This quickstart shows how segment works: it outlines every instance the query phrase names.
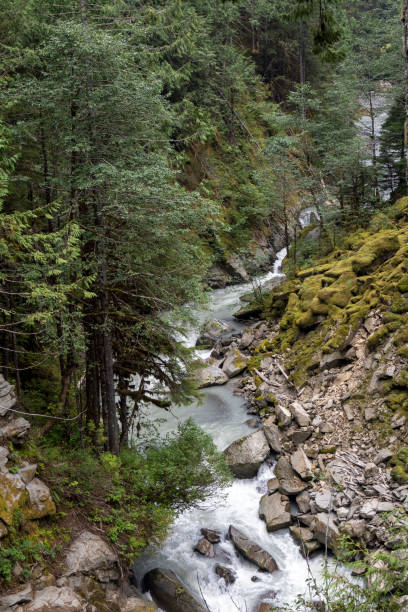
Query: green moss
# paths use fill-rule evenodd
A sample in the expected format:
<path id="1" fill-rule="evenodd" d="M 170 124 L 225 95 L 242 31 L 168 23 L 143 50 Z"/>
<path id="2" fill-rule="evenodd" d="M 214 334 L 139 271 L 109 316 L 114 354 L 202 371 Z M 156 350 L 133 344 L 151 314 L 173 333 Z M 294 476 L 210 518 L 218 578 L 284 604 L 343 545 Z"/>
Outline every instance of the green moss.
<path id="1" fill-rule="evenodd" d="M 405 408 L 406 404 L 408 400 L 408 391 L 403 390 L 395 388 L 389 392 L 387 396 L 387 405 L 393 412 L 400 411 Z M 393 380 L 391 386 L 391 388 L 393 384 Z"/>
<path id="2" fill-rule="evenodd" d="M 399 388 L 408 388 L 408 370 L 406 369 L 405 369 L 400 371 L 398 375 L 393 379 L 393 386 Z"/>
<path id="3" fill-rule="evenodd" d="M 402 279 L 398 282 L 397 286 L 398 290 L 402 293 L 407 293 L 408 291 L 408 275 L 404 275 Z"/>
<path id="4" fill-rule="evenodd" d="M 370 336 L 367 342 L 367 344 L 370 350 L 373 350 L 383 342 L 385 338 L 389 335 L 390 331 L 389 324 L 385 324 L 387 325 L 382 325 L 379 329 Z"/>
<path id="5" fill-rule="evenodd" d="M 408 482 L 408 447 L 401 447 L 398 451 L 390 460 L 390 464 L 394 466 L 391 472 L 391 475 L 395 480 L 401 484 Z"/>

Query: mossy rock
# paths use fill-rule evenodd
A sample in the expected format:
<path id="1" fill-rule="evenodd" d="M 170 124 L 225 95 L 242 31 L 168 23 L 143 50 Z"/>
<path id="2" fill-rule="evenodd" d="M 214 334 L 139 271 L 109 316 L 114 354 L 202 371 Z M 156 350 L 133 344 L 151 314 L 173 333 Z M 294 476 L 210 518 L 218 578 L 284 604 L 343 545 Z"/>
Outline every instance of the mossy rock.
<path id="1" fill-rule="evenodd" d="M 398 451 L 390 460 L 390 465 L 394 466 L 391 472 L 391 476 L 398 482 L 401 484 L 405 484 L 408 480 L 408 447 L 401 447 Z"/>
<path id="2" fill-rule="evenodd" d="M 399 373 L 393 380 L 393 386 L 399 388 L 408 388 L 408 369 L 404 369 L 399 372 Z"/>
<path id="3" fill-rule="evenodd" d="M 359 250 L 357 254 L 351 258 L 352 267 L 354 272 L 358 274 L 366 273 L 372 269 L 374 265 L 377 265 L 391 257 L 400 247 L 397 230 L 384 230 L 374 235 L 369 237 L 363 246 Z"/>
<path id="4" fill-rule="evenodd" d="M 402 293 L 408 293 L 408 275 L 404 275 L 404 277 L 398 282 L 397 286 L 398 290 Z"/>
<path id="5" fill-rule="evenodd" d="M 400 199 L 393 205 L 393 206 L 390 212 L 394 217 L 398 219 L 406 217 L 408 214 L 408 197 L 404 197 Z"/>
<path id="6" fill-rule="evenodd" d="M 390 381 L 391 388 L 386 398 L 387 404 L 392 411 L 395 412 L 403 410 L 406 406 L 408 401 L 408 390 L 402 390 L 401 388 L 397 389 L 392 389 L 394 381 Z"/>

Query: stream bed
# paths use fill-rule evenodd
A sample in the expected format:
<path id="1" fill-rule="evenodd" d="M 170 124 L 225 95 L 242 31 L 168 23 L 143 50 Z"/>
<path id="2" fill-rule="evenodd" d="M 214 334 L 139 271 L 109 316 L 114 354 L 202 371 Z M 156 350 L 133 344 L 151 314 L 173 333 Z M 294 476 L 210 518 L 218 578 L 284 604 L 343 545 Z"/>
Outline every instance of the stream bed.
<path id="1" fill-rule="evenodd" d="M 215 492 L 201 506 L 184 511 L 174 522 L 170 535 L 161 548 L 148 551 L 135 563 L 134 572 L 139 582 L 145 573 L 156 566 L 173 570 L 200 601 L 201 590 L 210 612 L 254 612 L 262 601 L 278 604 L 294 602 L 298 594 L 308 594 L 309 568 L 287 529 L 272 533 L 267 532 L 265 524 L 258 516 L 260 496 L 267 492 L 267 482 L 273 475 L 273 458 L 262 465 L 254 479 L 236 479 L 226 490 Z M 163 416 L 163 412 L 153 408 L 152 416 L 163 419 L 160 429 L 163 434 L 175 430 L 178 424 L 190 417 L 212 436 L 217 447 L 222 450 L 235 440 L 253 431 L 246 423 L 248 418 L 244 398 L 234 394 L 234 380 L 230 380 L 226 385 L 206 389 L 203 403 L 173 408 L 172 413 Z M 245 325 L 233 319 L 233 313 L 241 306 L 240 297 L 252 289 L 252 282 L 212 291 L 210 313 L 207 309 L 198 315 L 201 321 L 211 318 L 227 321 L 235 330 L 242 330 Z M 279 571 L 271 574 L 258 571 L 257 567 L 238 556 L 231 542 L 225 537 L 230 523 L 242 531 L 271 554 L 278 564 Z M 223 539 L 217 546 L 216 559 L 205 558 L 192 550 L 200 537 L 201 527 L 219 530 Z M 280 269 L 287 250 L 283 249 L 278 254 L 272 271 L 256 280 L 260 284 L 276 279 L 277 284 L 284 276 Z M 236 582 L 227 588 L 223 580 L 214 572 L 217 562 L 232 569 L 236 576 Z M 321 573 L 322 557 L 318 555 L 308 563 L 315 578 L 319 579 Z M 187 345 L 194 346 L 199 333 L 199 325 L 196 330 L 192 330 L 186 341 Z M 310 222 L 310 211 L 304 211 L 302 221 L 305 226 Z M 196 351 L 201 358 L 209 356 L 209 351 Z"/>

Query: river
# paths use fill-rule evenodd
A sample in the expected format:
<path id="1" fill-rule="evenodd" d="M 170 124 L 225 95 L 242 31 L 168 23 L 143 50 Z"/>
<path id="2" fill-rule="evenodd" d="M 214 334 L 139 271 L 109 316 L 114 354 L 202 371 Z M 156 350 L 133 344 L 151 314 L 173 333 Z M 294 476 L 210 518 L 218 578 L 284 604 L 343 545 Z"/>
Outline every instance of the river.
<path id="1" fill-rule="evenodd" d="M 200 599 L 200 588 L 211 612 L 253 612 L 261 601 L 269 601 L 273 604 L 294 602 L 298 594 L 306 594 L 308 587 L 309 569 L 287 529 L 272 533 L 266 531 L 265 523 L 258 517 L 259 502 L 261 495 L 267 492 L 267 480 L 273 476 L 273 458 L 262 465 L 256 478 L 241 480 L 236 479 L 225 492 L 216 492 L 200 507 L 187 510 L 180 515 L 173 524 L 170 535 L 161 548 L 144 554 L 135 564 L 135 574 L 139 581 L 146 572 L 155 567 L 171 568 Z M 160 427 L 162 434 L 174 430 L 179 423 L 192 416 L 196 422 L 211 435 L 220 451 L 226 448 L 231 442 L 252 431 L 245 422 L 248 418 L 243 397 L 234 394 L 234 379 L 225 385 L 206 389 L 203 403 L 174 408 L 171 414 L 166 414 Z M 217 547 L 218 553 L 215 559 L 205 558 L 192 550 L 200 536 L 200 528 L 205 527 L 218 530 L 225 536 L 231 523 L 272 554 L 279 567 L 279 571 L 272 574 L 258 572 L 256 566 L 246 561 L 236 553 L 231 542 L 224 537 Z M 241 306 L 240 297 L 252 289 L 252 282 L 212 291 L 209 310 L 198 313 L 201 322 L 210 317 L 226 321 L 236 330 L 242 330 L 245 325 L 233 319 L 233 313 Z M 272 271 L 256 279 L 260 284 L 275 279 L 277 283 L 285 278 L 280 269 L 287 250 L 282 249 L 277 255 Z M 215 574 L 215 563 L 224 564 L 234 571 L 237 578 L 235 583 L 227 588 L 223 580 Z M 316 557 L 309 562 L 313 575 L 320 579 L 322 557 Z M 187 345 L 194 346 L 199 332 L 199 325 L 186 338 Z M 304 210 L 301 219 L 302 225 L 309 224 L 313 210 Z M 208 357 L 209 352 L 197 351 L 202 358 Z M 163 419 L 163 413 L 158 411 L 156 416 Z"/>

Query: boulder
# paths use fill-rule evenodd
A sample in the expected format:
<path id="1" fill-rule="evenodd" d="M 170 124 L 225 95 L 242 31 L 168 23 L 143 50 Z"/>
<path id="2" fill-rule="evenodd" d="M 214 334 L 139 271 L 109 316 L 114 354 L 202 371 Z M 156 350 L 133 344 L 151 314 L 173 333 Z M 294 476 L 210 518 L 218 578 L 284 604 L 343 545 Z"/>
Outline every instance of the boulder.
<path id="1" fill-rule="evenodd" d="M 296 451 L 292 454 L 290 459 L 292 467 L 297 474 L 304 480 L 309 480 L 313 477 L 312 469 L 312 465 L 305 453 L 302 447 L 299 446 Z"/>
<path id="2" fill-rule="evenodd" d="M 241 349 L 246 349 L 251 345 L 254 340 L 255 335 L 255 331 L 252 329 L 247 329 L 249 328 L 245 329 L 242 335 L 239 345 Z"/>
<path id="3" fill-rule="evenodd" d="M 306 427 L 310 425 L 310 418 L 308 414 L 301 404 L 297 401 L 295 401 L 290 405 L 289 409 L 292 415 L 300 427 Z"/>
<path id="4" fill-rule="evenodd" d="M 236 580 L 236 577 L 233 571 L 230 569 L 224 566 L 217 564 L 215 567 L 215 572 L 221 579 L 222 577 L 227 585 L 233 584 Z"/>
<path id="5" fill-rule="evenodd" d="M 364 415 L 366 421 L 369 422 L 373 421 L 377 418 L 377 414 L 376 407 L 374 406 L 369 406 L 365 408 Z"/>
<path id="6" fill-rule="evenodd" d="M 204 347 L 209 348 L 214 346 L 219 338 L 224 335 L 233 331 L 232 327 L 225 322 L 220 320 L 212 320 L 205 323 L 196 342 L 196 347 Z"/>
<path id="7" fill-rule="evenodd" d="M 8 473 L 0 473 L 0 519 L 8 526 L 12 525 L 14 516 L 17 509 L 26 505 L 28 498 L 25 484 L 20 477 L 19 474 L 14 474 L 6 472 Z"/>
<path id="8" fill-rule="evenodd" d="M 282 453 L 282 448 L 280 438 L 280 432 L 278 426 L 274 422 L 274 416 L 267 418 L 263 423 L 263 431 L 268 442 L 272 450 L 277 453 Z"/>
<path id="9" fill-rule="evenodd" d="M 360 509 L 360 514 L 361 518 L 362 518 L 370 520 L 376 515 L 378 509 L 379 499 L 377 498 L 372 498 L 365 502 L 361 508 Z"/>
<path id="10" fill-rule="evenodd" d="M 234 442 L 224 450 L 225 459 L 234 475 L 240 478 L 251 478 L 255 476 L 260 466 L 270 453 L 269 445 L 262 430 L 258 430 Z"/>
<path id="11" fill-rule="evenodd" d="M 267 483 L 268 493 L 271 494 L 275 493 L 279 488 L 279 482 L 277 478 L 271 478 L 273 479 L 269 479 Z"/>
<path id="12" fill-rule="evenodd" d="M 214 544 L 213 544 L 208 540 L 204 537 L 198 541 L 194 547 L 194 550 L 198 552 L 202 555 L 211 558 L 215 557 L 215 549 Z"/>
<path id="13" fill-rule="evenodd" d="M 24 482 L 25 484 L 29 484 L 33 479 L 35 475 L 37 469 L 37 465 L 35 464 L 28 464 L 20 468 L 19 473 L 19 474 L 21 478 Z"/>
<path id="14" fill-rule="evenodd" d="M 271 495 L 267 494 L 263 495 L 260 501 L 259 514 L 260 518 L 264 520 L 268 531 L 273 532 L 287 527 L 292 524 L 292 519 L 290 511 L 290 505 L 289 498 L 281 495 L 281 493 L 277 492 Z"/>
<path id="15" fill-rule="evenodd" d="M 0 598 L 0 611 L 12 610 L 10 607 L 24 604 L 32 601 L 33 597 L 33 590 L 32 586 L 29 582 L 24 588 L 15 593 L 4 596 Z"/>
<path id="16" fill-rule="evenodd" d="M 206 528 L 201 528 L 200 531 L 203 536 L 210 542 L 214 544 L 220 542 L 221 538 L 219 532 Z"/>
<path id="17" fill-rule="evenodd" d="M 300 547 L 301 552 L 304 557 L 308 556 L 320 549 L 321 546 L 320 543 L 315 540 L 312 531 L 306 527 L 292 526 L 289 528 L 292 536 L 296 542 Z"/>
<path id="18" fill-rule="evenodd" d="M 9 412 L 10 408 L 13 408 L 17 401 L 13 386 L 5 380 L 4 376 L 0 373 L 0 417 L 4 416 Z"/>
<path id="19" fill-rule="evenodd" d="M 9 449 L 3 446 L 0 446 L 0 471 L 2 472 L 6 472 L 8 471 L 6 467 L 8 460 L 9 453 Z"/>
<path id="20" fill-rule="evenodd" d="M 187 589 L 173 571 L 160 568 L 151 569 L 144 577 L 143 582 L 144 589 L 150 592 L 153 599 L 158 606 L 167 612 L 205 612 L 205 608 Z"/>
<path id="21" fill-rule="evenodd" d="M 317 541 L 325 546 L 327 541 L 327 546 L 334 552 L 336 553 L 338 547 L 339 531 L 334 521 L 335 517 L 334 513 L 320 513 L 316 514 L 313 522 L 311 528 Z"/>
<path id="22" fill-rule="evenodd" d="M 21 417 L 13 420 L 8 423 L 0 428 L 0 440 L 3 444 L 6 441 L 11 441 L 14 443 L 19 444 L 23 443 L 26 437 L 31 426 L 29 422 L 25 419 Z"/>
<path id="23" fill-rule="evenodd" d="M 278 569 L 276 562 L 268 552 L 262 549 L 259 545 L 252 541 L 244 534 L 231 525 L 229 526 L 229 536 L 236 549 L 244 558 L 258 566 L 259 568 L 268 572 L 272 573 Z"/>
<path id="24" fill-rule="evenodd" d="M 320 361 L 320 368 L 322 371 L 324 370 L 341 367 L 341 366 L 345 365 L 350 362 L 350 358 L 349 358 L 344 354 L 340 351 L 336 351 L 328 355 L 324 355 Z"/>
<path id="25" fill-rule="evenodd" d="M 311 427 L 307 427 L 305 428 L 298 429 L 288 432 L 287 434 L 288 438 L 292 441 L 295 446 L 302 444 L 308 439 L 309 439 L 313 432 L 313 428 Z"/>
<path id="26" fill-rule="evenodd" d="M 310 510 L 310 496 L 308 492 L 307 491 L 303 491 L 303 492 L 296 496 L 296 502 L 298 506 L 301 513 L 308 513 Z"/>
<path id="27" fill-rule="evenodd" d="M 198 370 L 197 376 L 198 388 L 202 389 L 208 387 L 218 385 L 222 385 L 228 382 L 228 376 L 215 364 L 210 364 Z"/>
<path id="28" fill-rule="evenodd" d="M 278 421 L 278 425 L 281 427 L 285 427 L 289 426 L 292 420 L 292 416 L 289 410 L 283 406 L 279 405 L 275 407 L 275 413 L 277 417 Z"/>
<path id="29" fill-rule="evenodd" d="M 377 465 L 381 463 L 386 462 L 393 456 L 393 452 L 388 448 L 385 448 L 380 450 L 374 458 L 373 462 Z"/>
<path id="30" fill-rule="evenodd" d="M 333 507 L 334 497 L 331 491 L 327 487 L 318 492 L 315 497 L 315 501 L 316 509 L 320 512 L 330 512 Z"/>
<path id="31" fill-rule="evenodd" d="M 49 488 L 38 478 L 34 478 L 26 486 L 29 496 L 29 509 L 25 514 L 27 518 L 34 519 L 38 519 L 50 515 L 54 515 L 56 512 L 56 507 L 51 497 Z"/>
<path id="32" fill-rule="evenodd" d="M 248 360 L 240 351 L 240 350 L 232 346 L 227 353 L 225 359 L 222 369 L 225 374 L 230 378 L 234 377 L 238 375 L 245 370 L 247 366 Z"/>
<path id="33" fill-rule="evenodd" d="M 36 592 L 33 601 L 23 608 L 24 612 L 55 612 L 59 611 L 68 612 L 83 612 L 86 608 L 86 603 L 81 596 L 76 593 L 72 588 L 66 586 L 58 588 L 59 587 L 51 586 Z"/>
<path id="34" fill-rule="evenodd" d="M 65 558 L 65 575 L 70 576 L 76 574 L 88 574 L 96 576 L 100 582 L 107 582 L 111 580 L 117 580 L 120 575 L 118 569 L 117 556 L 101 537 L 89 531 L 83 531 L 71 544 Z"/>
<path id="35" fill-rule="evenodd" d="M 295 473 L 289 461 L 286 457 L 280 457 L 277 462 L 275 469 L 275 475 L 279 482 L 279 489 L 282 494 L 291 496 L 292 495 L 297 495 L 307 488 L 307 484 L 300 479 Z"/>
<path id="36" fill-rule="evenodd" d="M 361 539 L 366 531 L 366 521 L 361 519 L 360 520 L 354 519 L 344 523 L 343 527 L 348 535 L 354 538 Z"/>

